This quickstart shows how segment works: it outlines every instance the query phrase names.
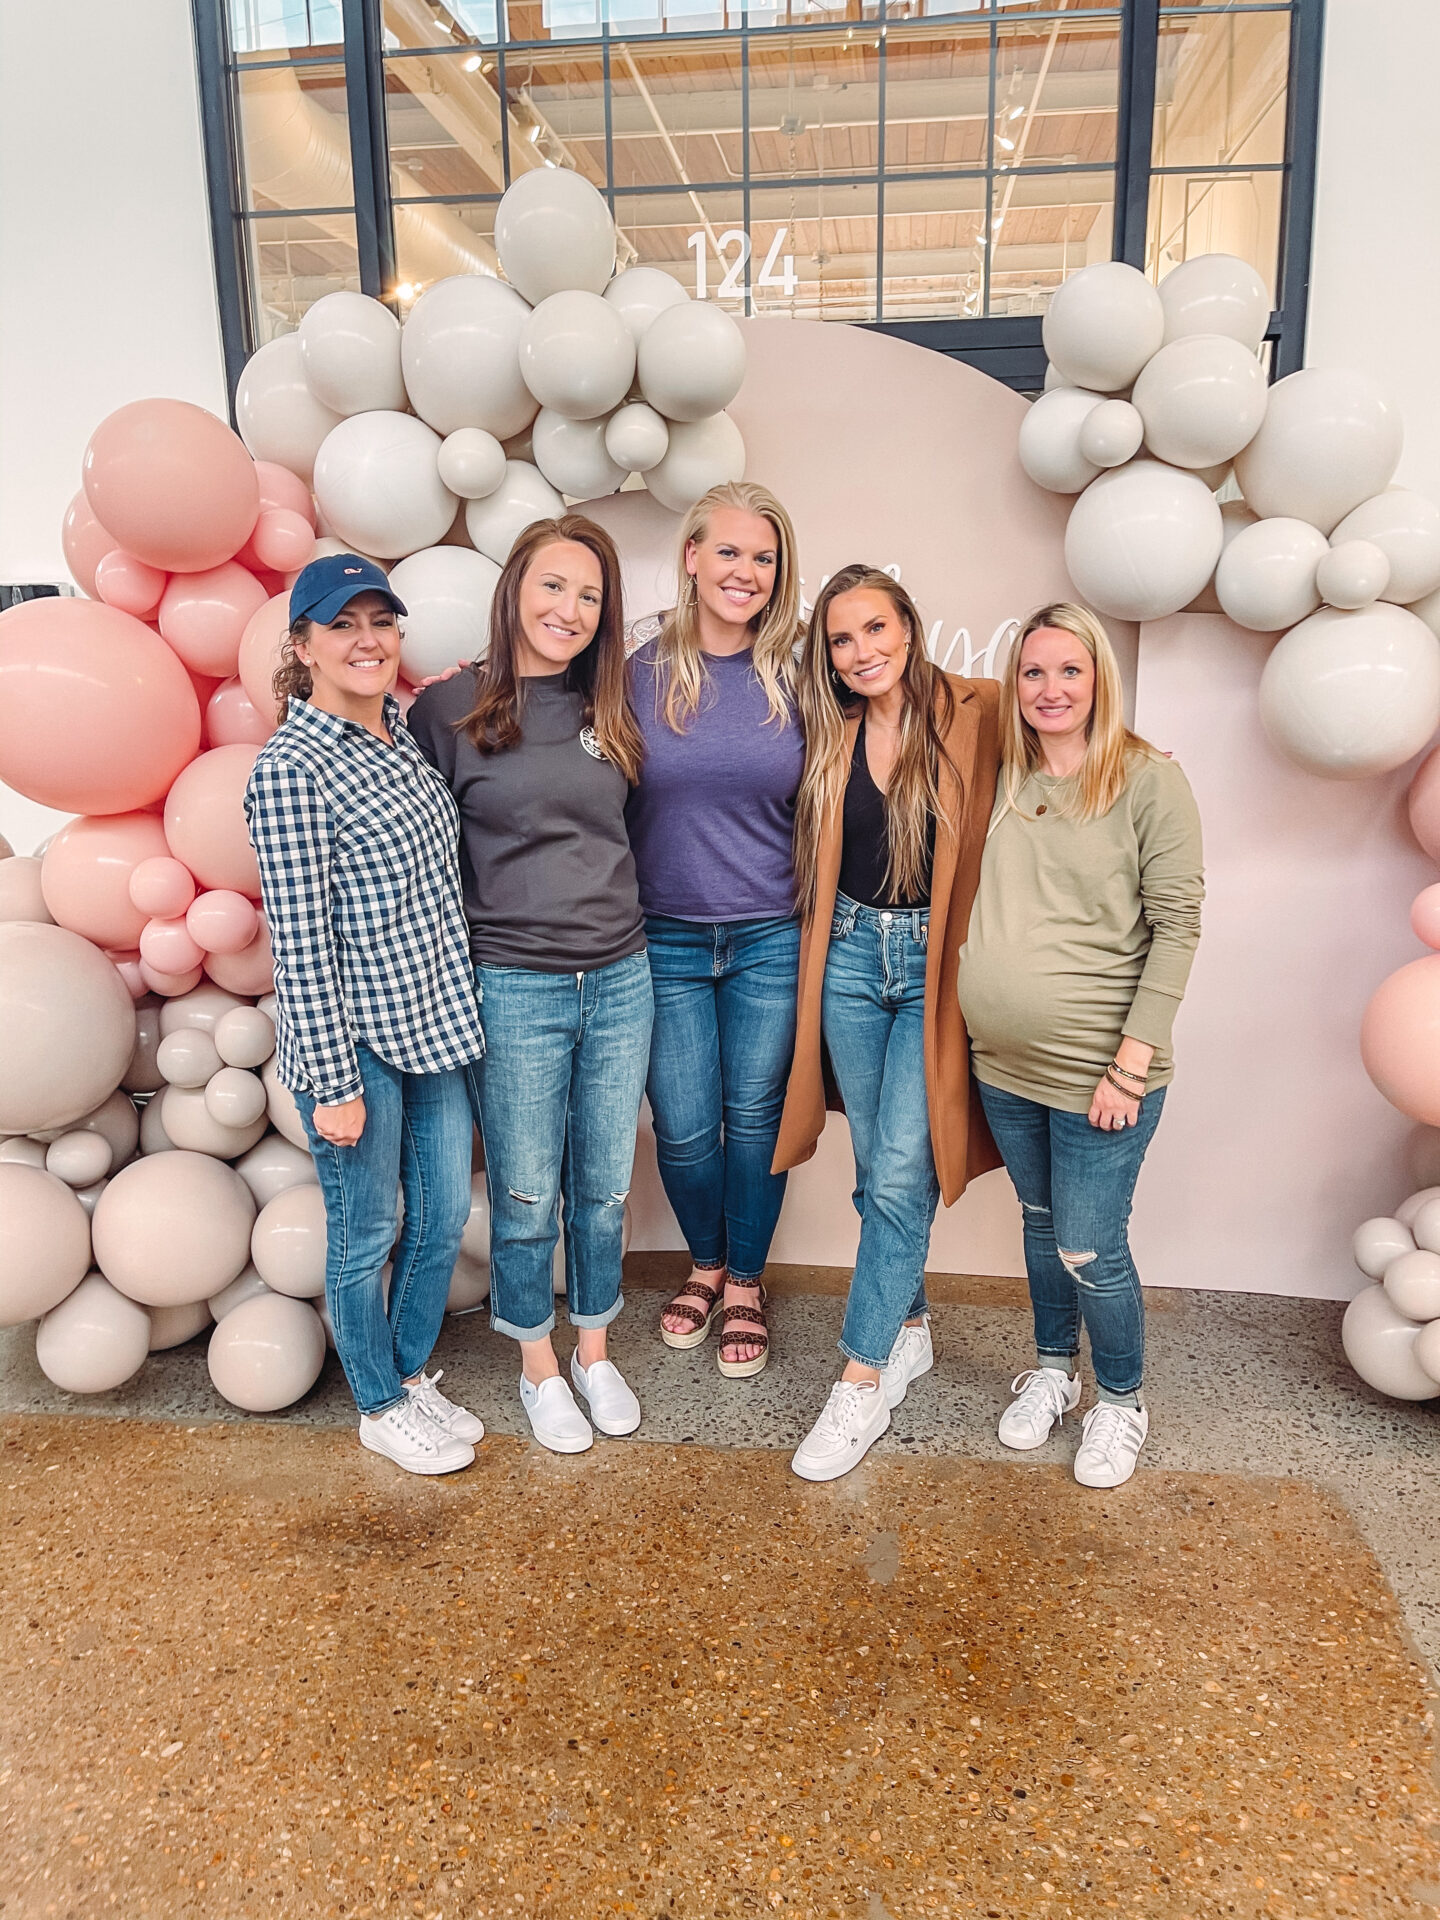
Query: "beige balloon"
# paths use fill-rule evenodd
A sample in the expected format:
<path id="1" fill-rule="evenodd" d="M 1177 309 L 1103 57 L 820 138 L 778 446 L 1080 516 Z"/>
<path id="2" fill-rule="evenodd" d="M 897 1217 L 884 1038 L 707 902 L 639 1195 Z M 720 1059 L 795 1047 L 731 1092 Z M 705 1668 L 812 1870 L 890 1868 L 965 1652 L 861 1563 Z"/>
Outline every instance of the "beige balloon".
<path id="1" fill-rule="evenodd" d="M 164 1129 L 162 1097 L 156 1094 L 145 1104 L 140 1117 L 140 1153 L 144 1156 L 167 1152 L 175 1150 L 175 1145 Z"/>
<path id="2" fill-rule="evenodd" d="M 1368 606 L 1381 597 L 1389 583 L 1390 565 L 1386 554 L 1374 543 L 1360 538 L 1334 542 L 1318 562 L 1315 584 L 1322 601 L 1333 608 L 1355 610 Z"/>
<path id="3" fill-rule="evenodd" d="M 53 919 L 45 905 L 41 888 L 41 861 L 37 858 L 16 856 L 0 862 L 0 922 L 18 921 L 54 925 Z"/>
<path id="4" fill-rule="evenodd" d="M 220 1019 L 214 1030 L 214 1044 L 222 1062 L 231 1067 L 253 1069 L 262 1066 L 275 1049 L 275 1027 L 272 1019 L 256 1007 L 241 1006 L 232 1010 Z"/>
<path id="5" fill-rule="evenodd" d="M 259 1142 L 236 1162 L 236 1169 L 250 1189 L 258 1207 L 262 1208 L 280 1193 L 296 1185 L 316 1182 L 318 1176 L 313 1159 L 307 1150 L 296 1146 L 279 1133 L 267 1132 Z"/>
<path id="6" fill-rule="evenodd" d="M 1342 1341 L 1347 1358 L 1357 1374 L 1379 1392 L 1400 1400 L 1417 1401 L 1440 1397 L 1440 1382 L 1431 1379 L 1415 1358 L 1414 1347 L 1419 1325 L 1398 1312 L 1383 1285 L 1365 1287 L 1350 1303 L 1342 1322 Z"/>
<path id="7" fill-rule="evenodd" d="M 1435 1320 L 1421 1328 L 1415 1339 L 1413 1350 L 1415 1360 L 1425 1374 L 1440 1385 L 1440 1320 Z"/>
<path id="8" fill-rule="evenodd" d="M 73 1190 L 76 1198 L 80 1203 L 88 1218 L 92 1217 L 100 1196 L 108 1184 L 108 1180 L 103 1179 L 88 1186 Z"/>
<path id="9" fill-rule="evenodd" d="M 135 1042 L 130 1061 L 122 1078 L 121 1088 L 130 1093 L 149 1093 L 157 1091 L 166 1084 L 155 1061 L 161 1037 L 160 1029 L 161 1003 L 153 996 L 148 995 L 135 1005 Z"/>
<path id="10" fill-rule="evenodd" d="M 465 1314 L 474 1311 L 489 1299 L 491 1279 L 488 1263 L 481 1265 L 470 1260 L 461 1254 L 452 1273 L 446 1304 L 446 1312 L 450 1314 Z"/>
<path id="11" fill-rule="evenodd" d="M 101 951 L 77 935 L 60 928 L 25 922 L 0 923 L 0 1006 L 25 1011 L 7 1023 L 3 1072 L 0 1076 L 0 1134 L 64 1127 L 101 1104 L 118 1085 L 135 1045 L 134 1003 L 119 973 Z M 16 863 L 0 862 L 0 874 Z"/>
<path id="12" fill-rule="evenodd" d="M 1395 1218 L 1405 1227 L 1413 1232 L 1414 1221 L 1422 1208 L 1431 1200 L 1440 1199 L 1440 1185 L 1422 1187 L 1407 1198 L 1395 1211 Z"/>
<path id="13" fill-rule="evenodd" d="M 201 1088 L 220 1070 L 222 1062 L 211 1036 L 200 1029 L 181 1027 L 169 1033 L 160 1041 L 156 1057 L 157 1068 L 170 1087 Z"/>
<path id="14" fill-rule="evenodd" d="M 44 1143 L 24 1135 L 19 1135 L 0 1143 L 0 1163 L 16 1163 L 44 1170 L 48 1149 Z"/>
<path id="15" fill-rule="evenodd" d="M 1417 1248 L 1435 1254 L 1440 1253 L 1440 1195 L 1434 1195 L 1416 1209 L 1410 1222 L 1409 1228 Z"/>
<path id="16" fill-rule="evenodd" d="M 91 1273 L 58 1305 L 43 1317 L 36 1332 L 36 1359 L 45 1376 L 64 1391 L 81 1394 L 105 1392 L 120 1387 L 140 1370 L 150 1350 L 151 1323 L 145 1309 L 120 1293 L 98 1273 Z"/>
<path id="17" fill-rule="evenodd" d="M 62 1135 L 47 1148 L 45 1158 L 46 1169 L 73 1189 L 92 1185 L 106 1177 L 111 1170 L 112 1152 L 108 1141 L 98 1133 L 75 1130 Z"/>
<path id="18" fill-rule="evenodd" d="M 208 1303 L 202 1301 L 178 1306 L 152 1308 L 148 1310 L 151 1327 L 150 1351 L 154 1352 L 172 1349 L 191 1340 L 211 1324 L 211 1315 Z"/>
<path id="19" fill-rule="evenodd" d="M 49 1311 L 76 1288 L 91 1264 L 91 1229 L 86 1213 L 68 1185 L 41 1168 L 0 1159 L 0 1327 L 20 1324 Z"/>
<path id="20" fill-rule="evenodd" d="M 161 1010 L 161 1036 L 165 1037 L 183 1028 L 192 1028 L 213 1037 L 220 1020 L 237 1008 L 248 1006 L 250 1002 L 208 980 L 186 993 L 167 1000 Z"/>
<path id="21" fill-rule="evenodd" d="M 253 1225 L 250 1247 L 252 1263 L 271 1289 L 300 1299 L 316 1298 L 325 1292 L 326 1244 L 326 1219 L 324 1197 L 318 1185 L 306 1184 L 289 1187 L 266 1204 Z"/>
<path id="22" fill-rule="evenodd" d="M 256 1074 L 234 1066 L 223 1066 L 206 1084 L 203 1097 L 210 1116 L 225 1127 L 242 1129 L 266 1118 L 266 1093 L 262 1083 Z"/>
<path id="23" fill-rule="evenodd" d="M 139 1133 L 139 1116 L 134 1103 L 125 1091 L 117 1089 L 107 1100 L 75 1123 L 73 1130 L 97 1133 L 108 1141 L 112 1155 L 111 1167 L 117 1169 L 128 1161 L 137 1150 Z"/>
<path id="24" fill-rule="evenodd" d="M 96 1264 L 119 1290 L 143 1305 L 178 1305 L 211 1298 L 241 1272 L 246 1263 L 255 1211 L 250 1191 L 233 1169 L 202 1153 L 177 1149 L 133 1162 L 110 1181 L 96 1209 L 92 1226 Z"/>
<path id="25" fill-rule="evenodd" d="M 184 1088 L 171 1086 L 160 1096 L 163 1127 L 176 1148 L 212 1156 L 220 1160 L 235 1160 L 256 1143 L 267 1128 L 264 1114 L 246 1126 L 230 1126 L 216 1120 L 208 1107 L 205 1088 Z"/>
<path id="26" fill-rule="evenodd" d="M 1357 538 L 1373 544 L 1384 552 L 1390 567 L 1384 597 L 1408 605 L 1440 588 L 1440 505 L 1410 489 L 1393 487 L 1360 504 L 1337 525 L 1332 536 L 1335 545 Z"/>
<path id="27" fill-rule="evenodd" d="M 208 1301 L 208 1309 L 213 1319 L 218 1322 L 234 1309 L 248 1300 L 270 1292 L 254 1267 L 247 1264 L 243 1271 L 231 1282 Z"/>
<path id="28" fill-rule="evenodd" d="M 270 1121 L 283 1137 L 294 1145 L 308 1150 L 309 1142 L 300 1113 L 292 1095 L 279 1080 L 276 1056 L 272 1056 L 261 1069 L 261 1077 L 267 1096 L 267 1109 Z"/>
<path id="29" fill-rule="evenodd" d="M 1357 1268 L 1369 1278 L 1376 1280 L 1383 1279 L 1386 1268 L 1403 1254 L 1414 1251 L 1415 1243 L 1410 1230 L 1395 1217 L 1375 1217 L 1364 1222 L 1357 1228 L 1353 1240 L 1353 1251 Z"/>
<path id="30" fill-rule="evenodd" d="M 270 1293 L 245 1302 L 226 1314 L 211 1336 L 207 1356 L 211 1381 L 228 1402 L 250 1412 L 273 1412 L 294 1404 L 316 1383 L 324 1363 L 326 1343 L 320 1319 L 304 1301 Z"/>
<path id="31" fill-rule="evenodd" d="M 1396 1257 L 1386 1268 L 1383 1279 L 1385 1290 L 1397 1311 L 1410 1319 L 1423 1322 L 1440 1317 L 1440 1254 L 1421 1248 Z"/>

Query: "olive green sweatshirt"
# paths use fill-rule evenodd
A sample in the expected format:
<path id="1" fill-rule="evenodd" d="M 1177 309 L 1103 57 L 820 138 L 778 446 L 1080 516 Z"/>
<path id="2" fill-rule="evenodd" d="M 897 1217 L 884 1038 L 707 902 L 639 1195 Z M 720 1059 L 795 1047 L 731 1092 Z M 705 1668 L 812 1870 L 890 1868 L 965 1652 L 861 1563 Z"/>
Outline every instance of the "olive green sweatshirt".
<path id="1" fill-rule="evenodd" d="M 960 954 L 959 995 L 979 1081 L 1050 1107 L 1083 1114 L 1123 1034 L 1156 1048 L 1147 1083 L 1152 1090 L 1172 1079 L 1171 1030 L 1198 940 L 1203 889 L 1200 821 L 1191 789 L 1178 764 L 1157 754 L 1133 756 L 1126 789 L 1106 815 L 1082 823 L 1066 816 L 1075 779 L 1033 774 L 1019 791 L 1017 808 L 1006 807 L 1003 787 L 997 799 L 966 944 Z"/>

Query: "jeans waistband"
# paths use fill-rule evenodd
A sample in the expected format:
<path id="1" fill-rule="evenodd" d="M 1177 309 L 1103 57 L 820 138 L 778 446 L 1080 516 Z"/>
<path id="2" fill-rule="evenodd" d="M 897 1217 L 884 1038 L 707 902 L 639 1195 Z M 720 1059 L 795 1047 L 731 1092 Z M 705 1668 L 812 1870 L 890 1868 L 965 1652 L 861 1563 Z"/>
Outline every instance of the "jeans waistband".
<path id="1" fill-rule="evenodd" d="M 867 924 L 881 931 L 894 925 L 907 925 L 911 936 L 917 943 L 921 943 L 927 930 L 930 910 L 928 906 L 911 908 L 874 908 L 866 906 L 837 890 L 833 915 L 842 918 L 849 929 L 859 924 Z"/>

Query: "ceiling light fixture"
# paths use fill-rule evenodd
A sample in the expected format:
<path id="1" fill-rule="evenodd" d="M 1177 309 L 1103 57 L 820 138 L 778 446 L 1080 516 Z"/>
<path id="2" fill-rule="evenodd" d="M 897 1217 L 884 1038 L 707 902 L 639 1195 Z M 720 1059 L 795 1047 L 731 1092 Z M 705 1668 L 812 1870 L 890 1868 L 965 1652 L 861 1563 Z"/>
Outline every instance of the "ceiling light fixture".
<path id="1" fill-rule="evenodd" d="M 480 69 L 482 62 L 479 53 L 472 53 L 462 63 L 462 71 L 472 73 Z"/>

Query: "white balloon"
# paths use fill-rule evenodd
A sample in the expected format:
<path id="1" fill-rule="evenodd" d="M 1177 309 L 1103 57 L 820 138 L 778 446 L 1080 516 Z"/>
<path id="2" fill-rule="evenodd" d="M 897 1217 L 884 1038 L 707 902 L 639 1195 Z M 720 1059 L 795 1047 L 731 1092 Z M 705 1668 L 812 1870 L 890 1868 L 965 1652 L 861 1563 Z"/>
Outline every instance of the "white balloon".
<path id="1" fill-rule="evenodd" d="M 603 296 L 622 317 L 637 344 L 659 313 L 671 306 L 688 303 L 689 296 L 685 288 L 671 275 L 656 267 L 635 266 L 617 274 L 605 289 Z"/>
<path id="2" fill-rule="evenodd" d="M 1384 553 L 1391 568 L 1383 598 L 1407 605 L 1422 599 L 1440 587 L 1440 506 L 1424 496 L 1406 488 L 1391 488 L 1355 508 L 1335 527 L 1332 539 L 1336 545 L 1354 538 L 1372 543 Z"/>
<path id="3" fill-rule="evenodd" d="M 1223 522 L 1213 495 L 1196 476 L 1153 461 L 1139 460 L 1101 475 L 1078 499 L 1070 514 L 1065 537 L 1065 564 L 1079 595 L 1103 614 L 1139 621 L 1158 619 L 1182 609 L 1206 586 L 1221 551 Z"/>
<path id="4" fill-rule="evenodd" d="M 170 1140 L 163 1127 L 161 1094 L 158 1093 L 147 1102 L 140 1115 L 140 1152 L 143 1157 L 175 1150 L 175 1143 Z"/>
<path id="5" fill-rule="evenodd" d="M 1257 518 L 1242 501 L 1234 500 L 1221 503 L 1222 533 L 1221 561 L 1231 543 L 1244 528 L 1258 523 Z M 1222 613 L 1223 609 L 1215 590 L 1215 574 L 1212 579 L 1187 607 L 1187 611 Z"/>
<path id="6" fill-rule="evenodd" d="M 1381 1216 L 1363 1222 L 1354 1234 L 1353 1249 L 1356 1266 L 1370 1279 L 1382 1279 L 1386 1268 L 1403 1253 L 1414 1251 L 1415 1243 L 1409 1229 L 1396 1218 Z"/>
<path id="7" fill-rule="evenodd" d="M 484 498 L 503 481 L 506 456 L 502 443 L 492 434 L 480 428 L 468 427 L 456 430 L 443 441 L 438 457 L 438 470 L 443 483 L 461 500 Z"/>
<path id="8" fill-rule="evenodd" d="M 421 420 L 397 411 L 361 413 L 341 422 L 326 439 L 315 459 L 314 486 L 316 499 L 335 535 L 352 542 L 361 553 L 393 559 L 439 543 L 455 519 L 458 503 L 438 473 L 439 435 Z"/>
<path id="9" fill-rule="evenodd" d="M 562 290 L 584 290 L 600 296 L 614 272 L 616 240 L 614 223 L 602 194 L 580 174 L 564 168 L 537 168 L 517 176 L 495 210 L 494 242 L 505 277 L 533 306 Z"/>
<path id="10" fill-rule="evenodd" d="M 1270 320 L 1270 299 L 1264 282 L 1253 266 L 1235 256 L 1217 253 L 1196 256 L 1171 270 L 1159 283 L 1159 295 L 1164 315 L 1166 344 L 1178 338 L 1198 334 L 1225 335 L 1237 341 L 1252 355 L 1257 352 Z"/>
<path id="11" fill-rule="evenodd" d="M 149 1351 L 154 1352 L 172 1349 L 189 1341 L 211 1324 L 211 1316 L 208 1303 L 202 1302 L 166 1307 L 154 1307 L 147 1309 L 150 1322 Z"/>
<path id="12" fill-rule="evenodd" d="M 1389 582 L 1390 566 L 1386 554 L 1371 541 L 1356 538 L 1337 542 L 1319 560 L 1316 575 L 1316 586 L 1322 601 L 1331 607 L 1350 610 L 1366 607 L 1379 599 Z"/>
<path id="13" fill-rule="evenodd" d="M 1325 536 L 1307 522 L 1288 518 L 1257 520 L 1252 519 L 1225 546 L 1216 569 L 1215 592 L 1225 613 L 1239 625 L 1255 631 L 1279 631 L 1306 618 L 1321 605 L 1315 576 L 1320 562 L 1329 551 Z"/>
<path id="14" fill-rule="evenodd" d="M 149 1352 L 151 1328 L 146 1309 L 121 1294 L 98 1272 L 87 1275 L 68 1297 L 42 1317 L 36 1332 L 36 1358 L 42 1372 L 60 1389 L 74 1393 L 98 1393 L 120 1387 L 138 1372 Z"/>
<path id="15" fill-rule="evenodd" d="M 266 1114 L 266 1094 L 262 1083 L 256 1074 L 237 1067 L 227 1065 L 220 1068 L 202 1090 L 205 1106 L 212 1119 L 228 1128 L 246 1129 Z"/>
<path id="16" fill-rule="evenodd" d="M 1440 637 L 1440 587 L 1436 591 L 1410 604 L 1409 610 L 1422 619 L 1430 630 Z"/>
<path id="17" fill-rule="evenodd" d="M 132 1157 L 138 1145 L 139 1117 L 133 1101 L 125 1091 L 119 1089 L 90 1114 L 75 1122 L 72 1130 L 98 1133 L 108 1141 L 111 1149 L 111 1166 L 118 1169 Z"/>
<path id="18" fill-rule="evenodd" d="M 612 415 L 605 428 L 605 448 L 612 460 L 627 473 L 645 473 L 663 458 L 668 447 L 669 429 L 664 417 L 643 402 L 631 402 L 621 407 Z"/>
<path id="19" fill-rule="evenodd" d="M 236 388 L 235 415 L 241 438 L 254 458 L 284 466 L 310 484 L 317 452 L 343 416 L 321 403 L 311 392 L 306 381 L 298 336 L 293 333 L 278 337 L 260 348 L 247 362 Z"/>
<path id="20" fill-rule="evenodd" d="M 462 1235 L 460 1254 L 475 1266 L 488 1270 L 489 1264 L 490 1213 L 486 1177 L 484 1173 L 472 1174 L 470 1210 Z"/>
<path id="21" fill-rule="evenodd" d="M 87 1187 L 105 1179 L 111 1170 L 112 1152 L 109 1142 L 98 1132 L 75 1130 L 61 1134 L 45 1151 L 45 1169 L 72 1188 Z"/>
<path id="22" fill-rule="evenodd" d="M 1385 602 L 1358 611 L 1320 610 L 1284 635 L 1266 662 L 1259 688 L 1260 717 L 1272 744 L 1309 770 L 1332 778 L 1365 778 L 1401 765 L 1424 747 L 1440 723 L 1440 642 L 1413 614 Z"/>
<path id="23" fill-rule="evenodd" d="M 645 474 L 646 485 L 661 505 L 676 513 L 684 513 L 712 487 L 744 477 L 745 449 L 741 432 L 729 415 L 721 413 L 709 419 L 692 422 L 675 422 L 670 426 L 668 447 L 664 458 Z"/>
<path id="24" fill-rule="evenodd" d="M 220 1069 L 223 1063 L 211 1034 L 197 1029 L 180 1028 L 161 1039 L 156 1056 L 156 1065 L 168 1085 L 189 1088 L 203 1087 Z"/>
<path id="25" fill-rule="evenodd" d="M 1376 1390 L 1396 1399 L 1419 1401 L 1440 1396 L 1440 1383 L 1430 1378 L 1416 1359 L 1414 1349 L 1419 1325 L 1398 1312 L 1383 1286 L 1368 1286 L 1350 1302 L 1342 1322 L 1342 1341 L 1347 1358 L 1357 1374 Z"/>
<path id="26" fill-rule="evenodd" d="M 467 548 L 446 545 L 427 548 L 398 562 L 389 578 L 408 611 L 401 643 L 401 664 L 407 679 L 413 683 L 484 656 L 488 645 L 490 607 L 500 568 L 490 559 Z"/>
<path id="27" fill-rule="evenodd" d="M 1427 1186 L 1410 1195 L 1395 1211 L 1394 1217 L 1407 1231 L 1411 1231 L 1420 1212 L 1430 1201 L 1440 1197 L 1440 1186 Z"/>
<path id="28" fill-rule="evenodd" d="M 0 1326 L 17 1325 L 48 1311 L 74 1290 L 91 1264 L 91 1237 L 86 1212 L 68 1185 L 39 1166 L 0 1161 Z"/>
<path id="29" fill-rule="evenodd" d="M 532 464 L 509 459 L 503 483 L 488 497 L 468 503 L 465 510 L 466 529 L 475 548 L 502 568 L 519 533 L 538 520 L 560 517 L 564 511 L 564 500 Z"/>
<path id="30" fill-rule="evenodd" d="M 372 410 L 402 411 L 407 403 L 401 369 L 400 324 L 395 315 L 379 301 L 357 292 L 342 290 L 325 295 L 307 310 L 298 328 L 301 361 L 307 386 L 316 399 L 341 417 Z"/>
<path id="31" fill-rule="evenodd" d="M 1440 1254 L 1440 1204 L 1433 1198 L 1422 1203 L 1415 1213 L 1409 1227 L 1417 1248 L 1435 1254 Z M 1413 1317 L 1432 1317 L 1427 1315 Z"/>
<path id="32" fill-rule="evenodd" d="M 620 314 L 595 293 L 573 290 L 553 294 L 536 307 L 524 324 L 519 349 L 519 365 L 527 385 L 541 406 L 580 421 L 607 414 L 623 400 L 635 376 L 636 342 Z"/>
<path id="33" fill-rule="evenodd" d="M 1087 458 L 1080 450 L 1080 435 L 1088 418 L 1106 402 L 1100 396 L 1072 386 L 1059 386 L 1039 396 L 1027 411 L 1018 433 L 1018 458 L 1028 478 L 1051 492 L 1078 494 L 1100 474 L 1101 464 Z"/>
<path id="34" fill-rule="evenodd" d="M 638 379 L 644 399 L 670 421 L 695 422 L 719 414 L 738 393 L 745 375 L 746 349 L 743 334 L 734 321 L 717 305 L 687 301 L 661 311 L 640 339 L 637 354 Z"/>
<path id="35" fill-rule="evenodd" d="M 1156 288 L 1135 268 L 1120 262 L 1096 262 L 1068 278 L 1055 291 L 1042 324 L 1042 338 L 1047 356 L 1074 385 L 1111 394 L 1129 386 L 1163 342 L 1164 314 Z"/>
<path id="36" fill-rule="evenodd" d="M 1399 1255 L 1387 1265 L 1383 1277 L 1385 1291 L 1398 1312 L 1413 1320 L 1422 1322 L 1440 1317 L 1440 1255 L 1423 1247 Z"/>
<path id="37" fill-rule="evenodd" d="M 270 1057 L 275 1045 L 274 1021 L 257 1007 L 244 1006 L 232 1010 L 220 1018 L 214 1030 L 213 1041 L 220 1060 L 227 1065 L 244 1068 L 258 1068 Z"/>
<path id="38" fill-rule="evenodd" d="M 1414 1359 L 1428 1377 L 1440 1384 L 1440 1320 L 1435 1320 L 1422 1327 L 1416 1336 L 1412 1350 Z"/>
<path id="39" fill-rule="evenodd" d="M 248 1264 L 237 1277 L 207 1302 L 209 1311 L 217 1323 L 236 1307 L 248 1300 L 271 1292 L 254 1266 Z"/>
<path id="40" fill-rule="evenodd" d="M 514 289 L 485 274 L 449 277 L 426 289 L 412 307 L 402 333 L 402 367 L 411 402 L 421 419 L 445 437 L 465 427 L 481 428 L 502 440 L 525 429 L 538 407 L 526 388 L 518 365 L 518 344 L 530 307 Z"/>
<path id="41" fill-rule="evenodd" d="M 14 1136 L 0 1143 L 0 1164 L 13 1163 L 44 1170 L 48 1148 L 39 1141 L 25 1136 Z"/>
<path id="42" fill-rule="evenodd" d="M 1134 382 L 1133 403 L 1143 419 L 1146 444 L 1159 459 L 1189 469 L 1208 468 L 1231 459 L 1254 438 L 1265 416 L 1268 390 L 1265 374 L 1253 352 L 1226 335 L 1197 333 L 1186 335 L 1159 349 Z"/>
<path id="43" fill-rule="evenodd" d="M 489 1298 L 491 1279 L 488 1265 L 477 1265 L 461 1254 L 452 1272 L 445 1310 L 450 1314 L 466 1314 L 474 1311 Z"/>
<path id="44" fill-rule="evenodd" d="M 1312 366 L 1289 376 L 1270 388 L 1264 421 L 1252 441 L 1235 459 L 1235 476 L 1249 505 L 1263 517 L 1286 516 L 1306 520 L 1328 535 L 1347 514 L 1386 486 L 1396 469 L 1404 440 L 1401 415 L 1373 376 L 1358 370 Z"/>
<path id="45" fill-rule="evenodd" d="M 607 452 L 607 424 L 604 419 L 574 420 L 547 407 L 538 415 L 533 428 L 534 461 L 546 479 L 565 495 L 582 500 L 616 493 L 630 470 L 617 464 Z"/>
<path id="46" fill-rule="evenodd" d="M 223 1398 L 249 1412 L 272 1412 L 291 1405 L 312 1388 L 324 1363 L 326 1343 L 321 1321 L 305 1301 L 269 1293 L 239 1304 L 218 1323 L 210 1339 L 207 1356 L 211 1381 Z"/>
<path id="47" fill-rule="evenodd" d="M 232 1124 L 216 1119 L 207 1102 L 206 1088 L 189 1088 L 171 1085 L 158 1097 L 164 1132 L 175 1148 L 223 1160 L 235 1159 L 252 1147 L 267 1129 L 264 1111 L 249 1123 Z M 220 1072 L 231 1073 L 239 1070 L 221 1068 Z"/>
<path id="48" fill-rule="evenodd" d="M 294 1185 L 317 1182 L 318 1177 L 313 1158 L 304 1148 L 296 1146 L 280 1134 L 272 1132 L 262 1136 L 261 1140 L 235 1163 L 235 1170 L 245 1182 L 258 1206 L 262 1207 L 277 1194 Z"/>
<path id="49" fill-rule="evenodd" d="M 1078 449 L 1082 459 L 1100 469 L 1108 469 L 1124 464 L 1139 451 L 1144 435 L 1143 419 L 1134 405 L 1125 400 L 1110 399 L 1101 401 L 1084 419 L 1080 429 Z"/>

